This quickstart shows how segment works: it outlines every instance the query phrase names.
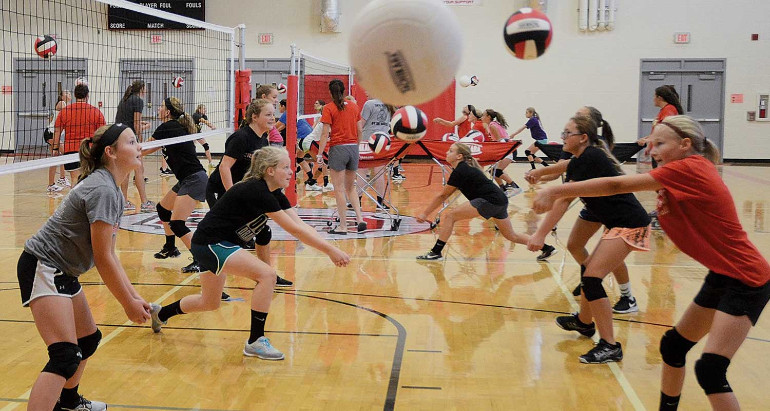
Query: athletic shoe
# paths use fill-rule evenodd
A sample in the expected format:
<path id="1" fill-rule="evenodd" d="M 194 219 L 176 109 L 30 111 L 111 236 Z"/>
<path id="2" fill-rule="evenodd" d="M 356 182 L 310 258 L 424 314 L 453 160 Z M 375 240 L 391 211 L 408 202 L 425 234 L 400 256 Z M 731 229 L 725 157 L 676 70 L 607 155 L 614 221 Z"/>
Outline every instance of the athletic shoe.
<path id="1" fill-rule="evenodd" d="M 631 297 L 621 296 L 617 303 L 613 307 L 613 313 L 624 314 L 638 312 L 638 306 L 636 302 L 635 298 Z"/>
<path id="2" fill-rule="evenodd" d="M 73 408 L 63 408 L 58 402 L 54 408 L 54 410 L 73 411 L 102 411 L 107 409 L 107 404 L 102 402 L 96 401 L 91 401 L 86 399 L 81 395 L 77 406 Z"/>
<path id="3" fill-rule="evenodd" d="M 376 205 L 376 210 L 379 211 L 386 211 L 391 210 L 389 209 L 391 208 L 383 203 L 379 203 L 379 201 Z"/>
<path id="4" fill-rule="evenodd" d="M 202 270 L 198 262 L 194 260 L 193 261 L 193 262 L 186 266 L 181 269 L 182 274 L 183 273 L 193 273 L 202 272 Z"/>
<path id="5" fill-rule="evenodd" d="M 317 184 L 311 184 L 313 185 L 307 184 L 305 184 L 305 191 L 323 191 L 323 188 Z"/>
<path id="6" fill-rule="evenodd" d="M 580 283 L 573 289 L 572 294 L 573 296 L 577 296 L 576 297 L 581 295 L 581 285 Z"/>
<path id="7" fill-rule="evenodd" d="M 140 207 L 141 212 L 155 212 L 156 210 L 156 206 L 153 202 L 148 200 L 147 202 L 141 204 Z"/>
<path id="8" fill-rule="evenodd" d="M 524 191 L 519 187 L 507 187 L 504 191 L 506 196 L 510 198 L 522 193 Z"/>
<path id="9" fill-rule="evenodd" d="M 162 307 L 157 304 L 151 304 L 151 308 L 150 312 L 151 314 L 151 327 L 154 333 L 159 333 L 164 325 L 168 322 L 165 321 L 161 321 L 158 316 L 160 311 Z"/>
<path id="10" fill-rule="evenodd" d="M 126 201 L 124 204 L 124 210 L 127 211 L 131 211 L 136 210 L 136 208 L 134 204 L 129 201 Z"/>
<path id="11" fill-rule="evenodd" d="M 268 338 L 264 336 L 260 337 L 254 342 L 250 344 L 246 342 L 243 352 L 244 355 L 249 356 L 255 356 L 261 359 L 268 360 L 283 360 L 285 355 L 273 347 L 270 343 Z"/>
<path id="12" fill-rule="evenodd" d="M 65 177 L 60 177 L 56 182 L 57 185 L 61 187 L 71 187 L 71 183 L 69 179 Z"/>
<path id="13" fill-rule="evenodd" d="M 55 184 L 52 184 L 48 186 L 46 190 L 49 193 L 54 193 L 59 192 L 63 190 L 63 187 L 60 186 Z"/>
<path id="14" fill-rule="evenodd" d="M 570 331 L 576 331 L 582 335 L 590 338 L 594 335 L 596 330 L 593 322 L 590 324 L 585 324 L 580 321 L 578 317 L 578 312 L 570 315 L 557 317 L 555 321 L 559 327 L 565 330 Z"/>
<path id="15" fill-rule="evenodd" d="M 436 253 L 431 250 L 426 253 L 427 254 L 420 255 L 416 257 L 419 260 L 440 260 L 443 258 L 441 254 Z"/>
<path id="16" fill-rule="evenodd" d="M 162 259 L 173 258 L 180 256 L 181 254 L 178 248 L 176 247 L 168 248 L 164 246 L 160 251 L 154 254 L 154 258 L 158 259 Z"/>
<path id="17" fill-rule="evenodd" d="M 557 253 L 557 250 L 553 246 L 545 244 L 541 250 L 541 254 L 536 257 L 537 262 L 538 261 L 546 261 L 548 258 Z"/>
<path id="18" fill-rule="evenodd" d="M 221 301 L 230 301 L 231 296 L 223 291 L 221 294 Z"/>
<path id="19" fill-rule="evenodd" d="M 357 224 L 357 230 L 359 233 L 365 231 L 367 228 L 367 224 L 366 222 L 362 222 Z"/>
<path id="20" fill-rule="evenodd" d="M 405 180 L 406 178 L 407 177 L 401 174 L 397 174 L 392 176 L 393 181 L 397 181 L 401 182 Z"/>
<path id="21" fill-rule="evenodd" d="M 328 183 L 327 185 L 323 186 L 322 191 L 325 192 L 329 192 L 334 190 L 334 187 L 332 183 Z"/>
<path id="22" fill-rule="evenodd" d="M 623 356 L 621 345 L 618 341 L 615 345 L 608 344 L 604 339 L 600 339 L 598 344 L 587 353 L 579 357 L 581 363 L 588 364 L 600 364 L 610 362 L 617 362 L 622 360 Z"/>
<path id="23" fill-rule="evenodd" d="M 282 276 L 277 276 L 276 286 L 281 287 L 289 287 L 293 286 L 293 282 L 281 277 Z"/>
<path id="24" fill-rule="evenodd" d="M 655 216 L 651 218 L 651 229 L 654 230 L 659 231 L 657 230 L 662 230 L 660 223 L 657 217 L 658 216 Z"/>
<path id="25" fill-rule="evenodd" d="M 169 168 L 163 169 L 161 166 L 160 171 L 160 175 L 163 176 L 174 176 L 174 174 Z"/>
<path id="26" fill-rule="evenodd" d="M 330 229 L 328 232 L 329 234 L 334 235 L 347 235 L 347 231 L 339 231 L 339 225 L 335 227 Z"/>

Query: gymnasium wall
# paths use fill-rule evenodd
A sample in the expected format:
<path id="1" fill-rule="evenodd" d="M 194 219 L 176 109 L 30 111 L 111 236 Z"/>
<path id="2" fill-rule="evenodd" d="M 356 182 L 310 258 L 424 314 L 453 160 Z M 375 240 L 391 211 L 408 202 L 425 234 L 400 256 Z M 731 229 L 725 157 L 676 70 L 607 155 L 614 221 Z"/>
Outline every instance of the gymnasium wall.
<path id="1" fill-rule="evenodd" d="M 613 126 L 618 142 L 629 142 L 637 139 L 640 72 L 639 61 L 643 58 L 726 58 L 724 129 L 724 157 L 731 159 L 770 159 L 770 123 L 746 122 L 746 111 L 755 110 L 757 92 L 770 92 L 770 1 L 760 0 L 648 0 L 642 1 L 618 0 L 615 31 L 583 33 L 577 29 L 577 0 L 549 0 L 547 13 L 555 28 L 553 41 L 548 52 L 537 61 L 520 61 L 508 54 L 502 39 L 503 26 L 508 15 L 529 1 L 482 0 L 479 6 L 452 7 L 464 29 L 464 57 L 458 74 L 476 74 L 482 80 L 478 87 L 458 88 L 456 98 L 457 113 L 461 105 L 471 103 L 480 108 L 493 108 L 503 113 L 509 121 L 511 131 L 525 123 L 524 111 L 527 106 L 534 106 L 542 116 L 543 124 L 551 139 L 555 140 L 569 117 L 582 105 L 593 105 L 600 109 Z M 247 1 L 209 0 L 207 4 L 207 21 L 229 27 L 244 22 L 247 26 L 247 57 L 287 58 L 291 42 L 319 57 L 347 63 L 347 39 L 356 14 L 368 0 L 341 0 L 341 33 L 320 33 L 320 0 Z M 691 44 L 678 45 L 673 43 L 673 32 L 691 32 Z M 273 45 L 258 45 L 258 33 L 274 33 Z M 732 93 L 744 94 L 744 103 L 729 103 Z M 750 33 L 759 33 L 760 41 L 750 41 Z M 532 141 L 524 131 L 524 142 Z"/>

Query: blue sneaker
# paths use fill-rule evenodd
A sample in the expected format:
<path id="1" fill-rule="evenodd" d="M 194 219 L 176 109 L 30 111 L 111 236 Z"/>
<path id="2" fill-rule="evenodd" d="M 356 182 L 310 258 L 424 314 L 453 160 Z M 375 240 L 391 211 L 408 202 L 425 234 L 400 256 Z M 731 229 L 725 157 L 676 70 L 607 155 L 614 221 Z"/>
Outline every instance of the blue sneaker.
<path id="1" fill-rule="evenodd" d="M 284 360 L 284 354 L 273 347 L 270 343 L 268 338 L 264 336 L 260 337 L 254 342 L 250 344 L 247 342 L 242 353 L 247 356 L 255 356 L 261 359 L 268 360 Z"/>

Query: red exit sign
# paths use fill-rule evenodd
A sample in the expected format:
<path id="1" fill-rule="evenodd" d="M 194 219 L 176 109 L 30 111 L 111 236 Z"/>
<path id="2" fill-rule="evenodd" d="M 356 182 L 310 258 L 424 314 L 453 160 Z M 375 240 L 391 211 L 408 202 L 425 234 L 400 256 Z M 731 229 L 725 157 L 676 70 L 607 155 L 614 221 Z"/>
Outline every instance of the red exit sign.
<path id="1" fill-rule="evenodd" d="M 268 45 L 273 44 L 273 33 L 260 33 L 258 36 L 258 43 Z"/>
<path id="2" fill-rule="evenodd" d="M 674 33 L 674 43 L 679 44 L 685 44 L 690 43 L 690 32 L 676 32 L 678 33 Z"/>
<path id="3" fill-rule="evenodd" d="M 150 36 L 150 40 L 151 44 L 161 44 L 163 36 L 160 34 L 153 34 Z"/>

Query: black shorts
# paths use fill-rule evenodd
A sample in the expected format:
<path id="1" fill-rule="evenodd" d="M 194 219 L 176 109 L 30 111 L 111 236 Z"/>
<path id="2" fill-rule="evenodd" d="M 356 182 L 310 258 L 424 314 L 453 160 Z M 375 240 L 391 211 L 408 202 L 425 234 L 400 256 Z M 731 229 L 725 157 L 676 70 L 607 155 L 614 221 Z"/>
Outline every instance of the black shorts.
<path id="1" fill-rule="evenodd" d="M 579 218 L 589 222 L 599 223 L 601 222 L 599 218 L 595 216 L 595 214 L 585 207 L 580 211 L 579 216 Z"/>
<path id="2" fill-rule="evenodd" d="M 734 278 L 709 271 L 702 287 L 694 299 L 695 303 L 702 307 L 717 310 L 735 316 L 747 315 L 754 326 L 758 320 L 759 316 L 770 299 L 770 281 L 759 287 L 751 287 Z"/>
<path id="3" fill-rule="evenodd" d="M 503 219 L 508 218 L 507 205 L 497 205 L 493 204 L 485 199 L 481 198 L 475 198 L 477 199 L 470 200 L 470 204 L 474 207 L 481 216 L 486 219 L 492 218 L 499 219 Z"/>
<path id="4" fill-rule="evenodd" d="M 76 162 L 66 163 L 65 162 L 64 167 L 65 171 L 75 171 L 79 169 L 80 167 L 80 161 L 74 161 Z M 66 153 L 62 153 L 65 155 L 70 154 L 76 154 L 79 152 L 70 152 Z"/>
<path id="5" fill-rule="evenodd" d="M 208 177 L 204 170 L 199 171 L 186 177 L 182 180 L 172 187 L 172 191 L 179 196 L 183 196 L 186 195 L 198 201 L 206 201 L 206 196 Z"/>
<path id="6" fill-rule="evenodd" d="M 50 267 L 42 263 L 33 255 L 24 250 L 19 259 L 17 267 L 17 276 L 20 286 L 22 305 L 26 307 L 33 300 L 39 297 L 48 296 L 62 296 L 70 298 L 80 293 L 82 289 L 77 277 L 72 276 L 65 274 L 56 268 Z"/>

